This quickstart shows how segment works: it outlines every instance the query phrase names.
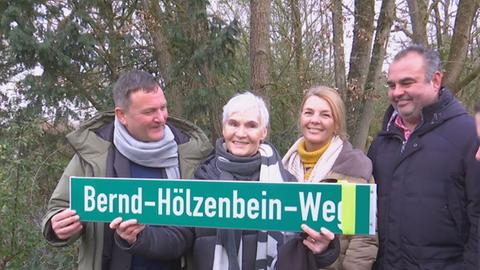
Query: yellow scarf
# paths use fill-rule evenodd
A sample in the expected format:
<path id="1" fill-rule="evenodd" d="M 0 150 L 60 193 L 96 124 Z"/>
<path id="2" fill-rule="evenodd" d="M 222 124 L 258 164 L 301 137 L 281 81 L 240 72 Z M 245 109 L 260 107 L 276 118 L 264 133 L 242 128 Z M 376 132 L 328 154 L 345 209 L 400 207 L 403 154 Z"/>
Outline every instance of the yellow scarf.
<path id="1" fill-rule="evenodd" d="M 308 180 L 312 171 L 312 170 L 317 162 L 325 151 L 326 151 L 329 146 L 331 142 L 331 139 L 329 142 L 318 150 L 310 152 L 307 151 L 305 147 L 305 141 L 302 141 L 302 142 L 298 144 L 298 149 L 297 149 L 301 159 L 303 165 L 304 171 L 304 181 Z"/>

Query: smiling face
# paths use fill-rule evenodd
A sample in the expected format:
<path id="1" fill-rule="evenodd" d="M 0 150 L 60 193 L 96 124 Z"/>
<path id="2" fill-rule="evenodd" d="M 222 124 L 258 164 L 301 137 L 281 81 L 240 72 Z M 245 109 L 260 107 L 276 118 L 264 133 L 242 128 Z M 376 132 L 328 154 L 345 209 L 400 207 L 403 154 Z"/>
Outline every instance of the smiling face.
<path id="1" fill-rule="evenodd" d="M 302 133 L 304 137 L 306 150 L 309 151 L 314 151 L 319 149 L 329 142 L 334 135 L 337 128 L 334 119 L 332 109 L 326 100 L 317 96 L 313 95 L 306 100 L 302 108 L 300 119 L 300 125 Z"/>
<path id="2" fill-rule="evenodd" d="M 257 153 L 262 140 L 267 136 L 267 129 L 261 124 L 260 117 L 258 110 L 254 110 L 250 109 L 239 112 L 235 112 L 229 115 L 223 126 L 223 136 L 225 140 L 227 151 L 234 155 L 243 157 L 252 156 Z"/>
<path id="3" fill-rule="evenodd" d="M 407 127 L 411 129 L 415 128 L 421 121 L 422 110 L 424 107 L 434 103 L 438 100 L 438 95 L 441 85 L 441 73 L 438 71 L 434 73 L 431 81 L 426 80 L 426 70 L 424 58 L 420 54 L 412 52 L 392 63 L 389 68 L 387 84 L 389 88 L 388 93 L 389 100 L 401 117 Z"/>
<path id="4" fill-rule="evenodd" d="M 163 139 L 164 135 L 165 124 L 168 118 L 167 103 L 163 92 L 159 87 L 154 91 L 147 92 L 142 90 L 138 90 L 130 94 L 129 99 L 130 99 L 129 106 L 126 108 L 115 107 L 115 111 L 118 119 L 125 127 L 131 136 L 140 141 L 147 142 L 155 142 Z"/>

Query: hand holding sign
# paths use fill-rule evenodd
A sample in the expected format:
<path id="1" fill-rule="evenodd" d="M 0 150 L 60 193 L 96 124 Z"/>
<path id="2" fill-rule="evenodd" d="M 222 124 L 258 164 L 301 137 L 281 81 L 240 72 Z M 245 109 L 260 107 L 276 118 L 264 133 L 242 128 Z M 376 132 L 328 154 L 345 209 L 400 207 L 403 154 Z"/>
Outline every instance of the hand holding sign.
<path id="1" fill-rule="evenodd" d="M 54 215 L 51 219 L 52 228 L 55 234 L 59 239 L 64 240 L 69 238 L 75 234 L 81 231 L 83 227 L 80 221 L 80 217 L 76 213 L 76 211 L 69 209 L 65 209 Z"/>
<path id="2" fill-rule="evenodd" d="M 138 234 L 144 230 L 145 226 L 145 225 L 138 224 L 137 220 L 135 219 L 131 219 L 124 221 L 123 222 L 121 217 L 117 217 L 110 223 L 110 227 L 111 229 L 115 229 L 117 234 L 131 245 L 137 240 L 137 238 Z"/>
<path id="3" fill-rule="evenodd" d="M 316 231 L 305 224 L 302 224 L 301 228 L 308 236 L 303 240 L 303 244 L 309 248 L 314 254 L 319 254 L 326 250 L 328 247 L 330 243 L 334 238 L 334 234 L 327 229 L 325 228 L 321 228 L 320 232 Z"/>

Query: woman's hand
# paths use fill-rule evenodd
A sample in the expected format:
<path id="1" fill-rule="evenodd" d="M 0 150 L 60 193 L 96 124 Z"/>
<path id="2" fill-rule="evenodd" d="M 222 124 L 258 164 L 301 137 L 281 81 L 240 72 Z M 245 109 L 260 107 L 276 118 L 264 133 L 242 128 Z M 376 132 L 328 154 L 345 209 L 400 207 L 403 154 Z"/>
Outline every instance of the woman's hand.
<path id="1" fill-rule="evenodd" d="M 137 220 L 135 219 L 131 219 L 123 222 L 121 217 L 117 217 L 109 224 L 110 228 L 116 230 L 116 232 L 120 237 L 126 241 L 131 245 L 136 242 L 138 234 L 144 230 L 145 226 L 145 225 L 138 224 Z"/>
<path id="2" fill-rule="evenodd" d="M 302 224 L 301 228 L 308 236 L 303 240 L 303 244 L 309 248 L 314 254 L 319 254 L 325 251 L 328 247 L 330 243 L 334 238 L 335 236 L 332 232 L 325 228 L 320 228 L 320 232 L 316 231 L 305 224 Z"/>

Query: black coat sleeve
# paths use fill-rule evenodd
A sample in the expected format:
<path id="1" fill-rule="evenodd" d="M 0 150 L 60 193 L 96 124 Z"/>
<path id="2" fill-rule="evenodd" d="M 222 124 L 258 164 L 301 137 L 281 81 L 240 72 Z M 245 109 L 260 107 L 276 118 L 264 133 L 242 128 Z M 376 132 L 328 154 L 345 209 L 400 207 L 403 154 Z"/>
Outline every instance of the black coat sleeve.
<path id="1" fill-rule="evenodd" d="M 326 267 L 332 264 L 336 261 L 339 256 L 340 252 L 340 242 L 338 236 L 336 235 L 334 239 L 330 243 L 329 247 L 324 252 L 320 254 L 316 254 L 315 257 L 317 267 L 320 268 Z"/>
<path id="2" fill-rule="evenodd" d="M 319 254 L 313 254 L 303 243 L 303 237 L 299 234 L 287 242 L 279 249 L 277 261 L 275 269 L 278 270 L 316 270 L 320 268 L 326 267 L 334 263 L 340 254 L 340 243 L 337 235 L 330 243 L 327 249 L 323 252 Z"/>
<path id="3" fill-rule="evenodd" d="M 129 243 L 123 239 L 115 232 L 115 243 L 122 249 L 134 255 L 140 255 L 151 259 L 168 260 L 178 259 L 179 258 L 187 253 L 193 245 L 194 233 L 192 229 L 186 227 L 164 226 L 146 226 L 144 230 L 139 235 L 137 240 L 133 245 L 129 245 Z"/>

